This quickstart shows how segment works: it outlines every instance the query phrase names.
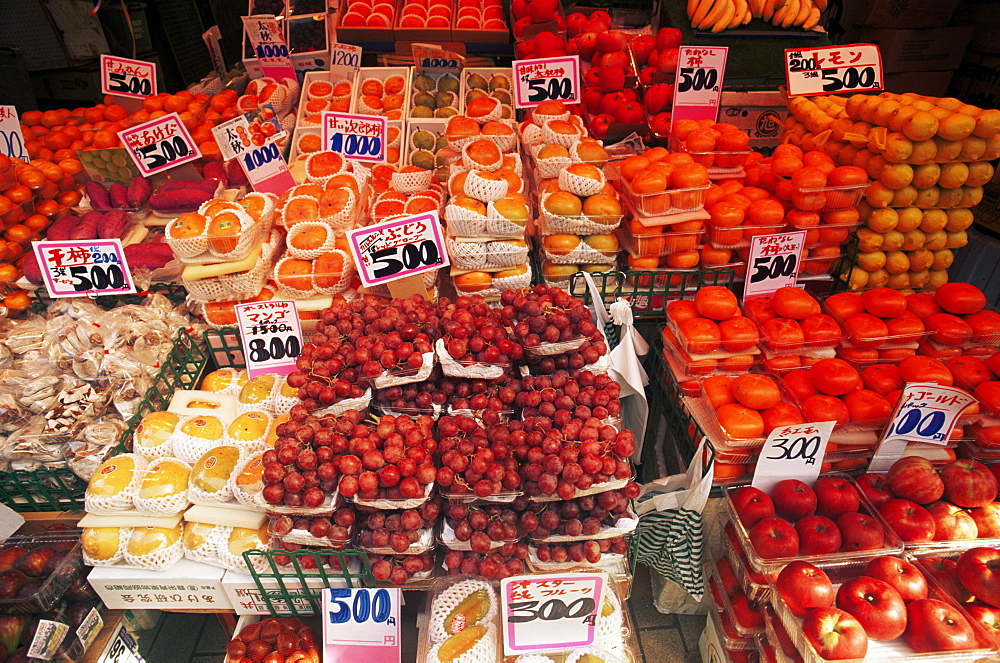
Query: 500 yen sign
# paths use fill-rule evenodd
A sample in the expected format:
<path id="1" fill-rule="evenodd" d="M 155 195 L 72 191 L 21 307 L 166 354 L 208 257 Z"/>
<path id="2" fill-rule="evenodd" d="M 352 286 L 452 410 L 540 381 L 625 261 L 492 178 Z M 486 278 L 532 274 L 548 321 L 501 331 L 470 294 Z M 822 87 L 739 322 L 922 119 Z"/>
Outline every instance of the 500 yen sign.
<path id="1" fill-rule="evenodd" d="M 182 136 L 175 136 L 137 149 L 147 170 L 157 169 L 179 159 L 186 157 L 191 153 L 187 143 Z"/>
<path id="2" fill-rule="evenodd" d="M 370 620 L 376 623 L 385 623 L 390 617 L 392 610 L 392 601 L 387 589 L 370 590 L 366 589 L 356 589 L 352 606 L 341 600 L 350 596 L 352 590 L 345 588 L 332 588 L 329 594 L 332 606 L 338 609 L 329 611 L 330 622 L 334 624 L 344 623 L 351 621 L 362 624 Z"/>
<path id="3" fill-rule="evenodd" d="M 530 102 L 540 102 L 550 100 L 564 100 L 572 98 L 573 94 L 573 88 L 572 81 L 568 78 L 553 78 L 527 81 L 530 92 L 529 97 Z"/>
<path id="4" fill-rule="evenodd" d="M 777 278 L 783 276 L 787 277 L 795 274 L 797 263 L 797 256 L 793 254 L 787 255 L 780 255 L 755 258 L 753 267 L 755 272 L 751 275 L 751 282 L 756 283 L 761 282 L 769 278 Z"/>
<path id="5" fill-rule="evenodd" d="M 719 73 L 717 69 L 694 68 L 682 67 L 680 70 L 681 79 L 678 88 L 678 92 L 697 91 L 714 89 L 718 83 Z"/>
<path id="6" fill-rule="evenodd" d="M 108 74 L 109 79 L 109 89 L 113 92 L 148 96 L 152 94 L 152 88 L 151 81 L 148 79 L 129 74 L 112 72 Z"/>
<path id="7" fill-rule="evenodd" d="M 877 75 L 874 67 L 863 67 L 865 68 L 830 69 L 822 70 L 823 92 L 833 92 L 843 90 L 868 89 L 877 86 Z"/>
<path id="8" fill-rule="evenodd" d="M 406 270 L 411 270 L 421 266 L 428 266 L 442 262 L 436 244 L 431 240 L 425 240 L 417 244 L 407 244 L 400 247 L 394 247 L 375 251 L 371 253 L 371 258 L 377 264 L 381 262 L 382 266 L 376 266 L 374 273 L 374 278 L 382 278 L 396 274 Z"/>

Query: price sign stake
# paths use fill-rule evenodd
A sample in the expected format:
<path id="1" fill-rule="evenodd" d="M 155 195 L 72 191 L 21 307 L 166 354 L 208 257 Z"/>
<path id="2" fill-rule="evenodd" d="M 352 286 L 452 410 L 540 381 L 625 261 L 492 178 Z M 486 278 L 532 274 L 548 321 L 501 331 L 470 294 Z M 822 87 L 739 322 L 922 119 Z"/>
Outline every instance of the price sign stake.
<path id="1" fill-rule="evenodd" d="M 382 223 L 353 230 L 346 232 L 349 248 L 362 282 L 367 288 L 420 274 L 450 265 L 444 243 L 437 211 L 424 214 L 386 221 Z"/>
<path id="2" fill-rule="evenodd" d="M 399 616 L 402 591 L 398 588 L 367 589 L 363 588 L 332 588 L 323 591 L 323 633 L 325 648 L 323 660 L 328 663 L 354 663 L 358 661 L 369 663 L 399 663 L 401 657 Z"/>
<path id="3" fill-rule="evenodd" d="M 602 608 L 607 577 L 600 573 L 567 573 L 508 577 L 501 581 L 501 614 L 504 648 L 504 653 L 511 657 L 527 651 L 565 650 L 575 647 L 585 647 L 593 644 L 596 634 L 596 620 Z"/>
<path id="4" fill-rule="evenodd" d="M 49 296 L 54 298 L 69 297 L 130 294 L 137 292 L 126 261 L 120 239 L 99 240 L 47 241 L 36 241 L 32 243 Z"/>
<path id="5" fill-rule="evenodd" d="M 237 317 L 244 357 L 250 378 L 266 373 L 288 374 L 296 370 L 296 358 L 300 355 L 302 346 L 302 333 L 296 303 L 291 300 L 240 303 L 234 306 Z"/>
<path id="6" fill-rule="evenodd" d="M 752 481 L 753 486 L 767 492 L 777 483 L 783 479 L 794 478 L 809 483 L 819 475 L 827 444 L 836 422 L 829 421 L 776 428 L 769 435 L 759 455 Z"/>
<path id="7" fill-rule="evenodd" d="M 918 442 L 945 445 L 960 414 L 970 405 L 977 402 L 976 398 L 959 388 L 931 383 L 909 383 L 904 388 L 868 468 L 868 472 L 885 472 L 900 456 L 909 442 Z"/>
<path id="8" fill-rule="evenodd" d="M 119 136 L 142 175 L 148 177 L 200 158 L 201 154 L 187 129 L 181 121 L 179 116 L 176 112 L 118 132 Z"/>
<path id="9" fill-rule="evenodd" d="M 27 159 L 28 155 L 24 147 L 24 142 L 16 109 L 14 105 L 0 105 L 0 153 L 12 158 Z"/>
<path id="10" fill-rule="evenodd" d="M 153 63 L 102 54 L 100 58 L 101 84 L 103 94 L 142 99 L 157 94 L 156 79 L 156 65 Z"/>
<path id="11" fill-rule="evenodd" d="M 759 235 L 752 238 L 749 256 L 747 263 L 747 275 L 744 288 L 744 299 L 755 296 L 769 294 L 784 286 L 795 286 L 800 265 L 800 258 L 806 235 L 805 230 L 771 235 Z"/>
<path id="12" fill-rule="evenodd" d="M 671 123 L 684 119 L 700 120 L 705 119 L 717 120 L 728 52 L 728 47 L 680 46 L 679 50 Z"/>
<path id="13" fill-rule="evenodd" d="M 578 55 L 570 56 L 513 61 L 512 65 L 515 82 L 515 107 L 520 108 L 530 108 L 548 100 L 558 100 L 570 105 L 580 102 L 580 61 Z"/>
<path id="14" fill-rule="evenodd" d="M 878 46 L 871 44 L 853 44 L 804 50 L 800 49 L 785 49 L 786 86 L 788 97 L 846 92 L 874 91 L 883 89 L 882 61 Z"/>
<path id="15" fill-rule="evenodd" d="M 322 115 L 322 143 L 325 149 L 342 154 L 346 158 L 362 161 L 375 162 L 384 162 L 386 158 L 387 136 L 387 119 L 383 116 L 358 115 L 324 111 Z"/>
<path id="16" fill-rule="evenodd" d="M 264 76 L 273 78 L 278 81 L 288 78 L 296 79 L 295 70 L 289 55 L 289 50 L 284 40 L 281 24 L 271 14 L 260 14 L 251 16 L 241 17 L 255 55 L 259 61 Z"/>
<path id="17" fill-rule="evenodd" d="M 258 147 L 251 136 L 249 114 L 238 117 L 219 125 L 212 130 L 224 160 L 237 159 L 252 184 L 255 191 L 273 193 L 279 195 L 293 186 L 295 182 L 274 139 L 278 134 L 267 138 Z"/>

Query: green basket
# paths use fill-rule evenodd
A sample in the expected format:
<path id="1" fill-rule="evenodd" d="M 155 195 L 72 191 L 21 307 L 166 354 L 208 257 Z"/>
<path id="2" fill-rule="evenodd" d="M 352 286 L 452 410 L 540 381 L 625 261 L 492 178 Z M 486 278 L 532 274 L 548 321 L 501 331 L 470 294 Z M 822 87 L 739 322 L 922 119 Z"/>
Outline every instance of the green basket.
<path id="1" fill-rule="evenodd" d="M 244 551 L 243 556 L 264 602 L 272 616 L 308 616 L 320 613 L 322 604 L 321 591 L 344 582 L 348 588 L 375 587 L 375 583 L 366 553 L 355 550 L 299 550 L 294 551 L 264 551 L 254 550 Z M 328 570 L 319 557 L 332 556 L 339 560 L 341 571 Z M 276 556 L 289 556 L 291 571 L 279 569 Z M 313 559 L 316 568 L 307 570 L 302 566 L 302 559 Z M 260 558 L 265 560 L 267 571 L 257 571 L 256 564 Z M 322 579 L 322 587 L 311 587 L 307 581 Z M 353 560 L 357 560 L 360 571 L 352 572 L 350 567 Z M 265 587 L 266 580 L 275 586 Z"/>
<path id="2" fill-rule="evenodd" d="M 708 286 L 717 285 L 732 288 L 735 278 L 735 272 L 729 268 L 715 268 L 702 270 L 653 270 L 641 271 L 635 270 L 600 272 L 592 275 L 606 305 L 613 303 L 619 296 L 631 302 L 633 318 L 637 322 L 656 320 L 665 320 L 665 305 L 668 300 L 693 296 L 698 289 Z M 589 304 L 592 297 L 579 273 L 570 278 L 570 292 Z"/>
<path id="3" fill-rule="evenodd" d="M 81 510 L 84 504 L 84 494 L 87 484 L 68 468 L 60 467 L 51 469 L 44 468 L 32 471 L 16 470 L 0 473 L 0 502 L 18 512 L 55 512 Z"/>
<path id="4" fill-rule="evenodd" d="M 209 356 L 213 361 L 216 368 L 229 368 L 242 369 L 247 366 L 244 358 L 239 331 L 235 326 L 207 329 L 203 334 L 204 345 Z"/>

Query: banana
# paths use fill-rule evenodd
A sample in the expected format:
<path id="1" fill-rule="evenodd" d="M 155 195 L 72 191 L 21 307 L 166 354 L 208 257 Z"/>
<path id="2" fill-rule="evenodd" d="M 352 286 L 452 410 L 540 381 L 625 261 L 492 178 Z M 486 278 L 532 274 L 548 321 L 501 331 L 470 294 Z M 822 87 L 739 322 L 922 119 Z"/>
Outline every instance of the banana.
<path id="1" fill-rule="evenodd" d="M 767 21 L 771 21 L 777 9 L 781 7 L 784 3 L 784 0 L 764 0 L 764 3 L 761 18 Z"/>
<path id="2" fill-rule="evenodd" d="M 698 4 L 698 0 L 687 0 L 687 15 L 690 20 L 693 16 L 697 8 Z"/>
<path id="3" fill-rule="evenodd" d="M 745 25 L 749 23 L 753 19 L 753 15 L 748 7 L 745 12 L 742 20 L 742 24 Z"/>
<path id="4" fill-rule="evenodd" d="M 744 16 L 748 11 L 748 5 L 747 0 L 735 0 L 735 10 L 734 15 L 727 27 L 729 29 L 735 28 L 743 23 Z"/>
<path id="5" fill-rule="evenodd" d="M 814 0 L 814 2 L 815 6 L 819 8 L 820 12 L 826 9 L 828 4 L 828 0 Z"/>
<path id="6" fill-rule="evenodd" d="M 819 7 L 814 6 L 810 11 L 808 16 L 802 24 L 803 30 L 810 30 L 818 24 L 820 17 L 820 13 L 821 11 Z"/>
<path id="7" fill-rule="evenodd" d="M 736 12 L 736 4 L 735 0 L 728 0 L 724 11 L 722 15 L 712 27 L 711 32 L 719 32 L 728 27 Z"/>
<path id="8" fill-rule="evenodd" d="M 771 20 L 771 22 L 774 26 L 779 27 L 790 9 L 790 5 L 795 0 L 787 0 L 783 5 L 777 7 Z"/>
<path id="9" fill-rule="evenodd" d="M 813 7 L 811 0 L 802 0 L 798 13 L 792 21 L 792 25 L 802 26 L 810 14 Z"/>
<path id="10" fill-rule="evenodd" d="M 801 4 L 801 0 L 791 0 L 789 4 L 789 9 L 785 13 L 780 23 L 780 27 L 787 28 L 791 26 L 794 19 L 798 15 L 798 10 Z"/>
<path id="11" fill-rule="evenodd" d="M 754 18 L 760 18 L 763 8 L 763 0 L 748 0 L 748 3 L 751 15 Z"/>
<path id="12" fill-rule="evenodd" d="M 700 28 L 707 15 L 713 7 L 714 4 L 717 4 L 723 0 L 699 0 L 697 8 L 691 19 L 692 28 Z"/>
<path id="13" fill-rule="evenodd" d="M 711 9 L 701 23 L 697 26 L 699 29 L 706 30 L 712 28 L 728 7 L 732 5 L 733 0 L 715 0 L 715 1 Z"/>

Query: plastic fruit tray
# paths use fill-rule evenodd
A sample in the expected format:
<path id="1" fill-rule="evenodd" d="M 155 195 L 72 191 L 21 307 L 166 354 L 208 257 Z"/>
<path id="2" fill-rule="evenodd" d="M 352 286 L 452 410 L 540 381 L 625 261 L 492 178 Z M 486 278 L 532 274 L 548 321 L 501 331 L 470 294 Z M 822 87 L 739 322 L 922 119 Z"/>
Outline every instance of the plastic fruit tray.
<path id="1" fill-rule="evenodd" d="M 81 549 L 81 530 L 71 530 L 59 533 L 9 537 L 3 544 L 0 551 L 21 547 L 26 551 L 13 562 L 13 569 L 3 574 L 5 592 L 13 588 L 15 594 L 23 591 L 22 587 L 33 581 L 40 583 L 33 593 L 24 592 L 24 596 L 0 599 L 0 613 L 41 613 L 50 609 L 77 577 L 83 568 Z M 51 557 L 46 557 L 43 551 L 53 549 Z M 51 561 L 57 556 L 63 557 L 56 562 Z"/>
<path id="2" fill-rule="evenodd" d="M 781 233 L 785 228 L 785 224 L 762 226 L 749 224 L 733 227 L 721 227 L 713 226 L 709 221 L 706 234 L 707 240 L 716 248 L 734 249 L 750 247 L 753 236 L 776 234 Z"/>
<path id="3" fill-rule="evenodd" d="M 696 187 L 674 189 L 653 193 L 640 193 L 633 190 L 631 184 L 626 180 L 621 180 L 621 188 L 622 194 L 638 215 L 654 217 L 701 210 L 704 206 L 705 193 L 710 189 L 708 184 Z"/>

